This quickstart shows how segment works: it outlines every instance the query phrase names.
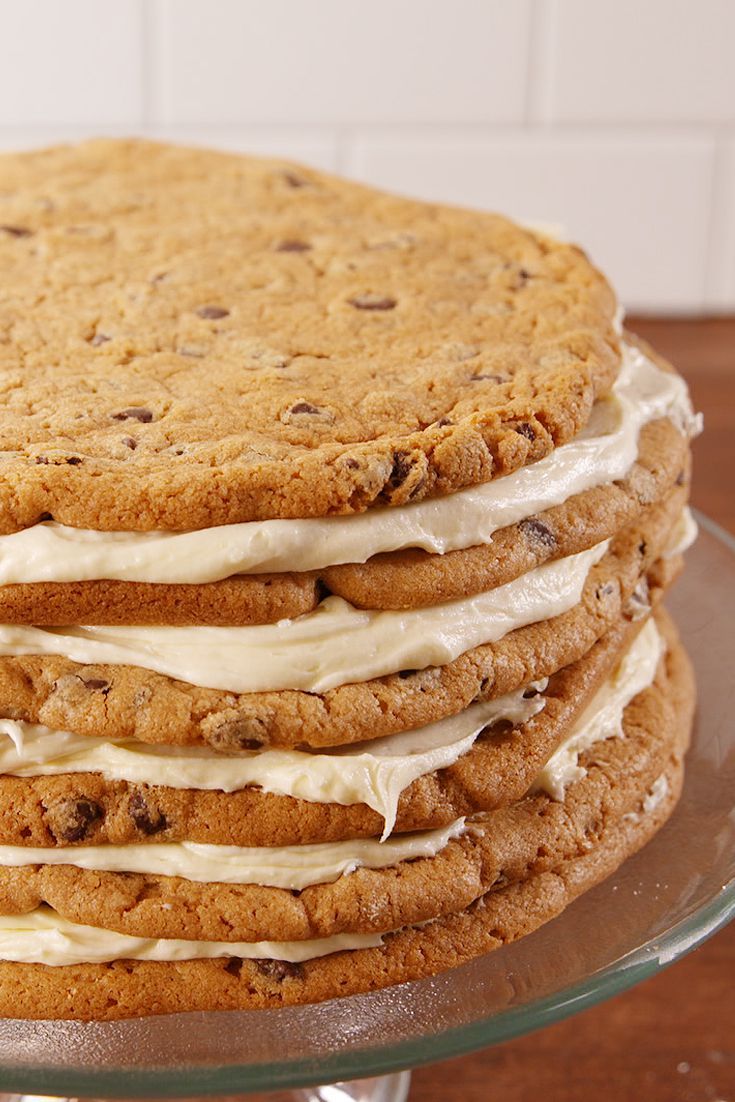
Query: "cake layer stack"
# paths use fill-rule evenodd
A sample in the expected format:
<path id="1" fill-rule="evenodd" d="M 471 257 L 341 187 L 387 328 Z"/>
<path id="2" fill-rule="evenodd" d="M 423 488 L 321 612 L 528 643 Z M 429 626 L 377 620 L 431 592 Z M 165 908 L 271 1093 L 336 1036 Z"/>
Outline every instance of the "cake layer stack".
<path id="1" fill-rule="evenodd" d="M 579 249 L 496 216 L 401 199 L 293 165 L 139 142 L 102 141 L 0 158 L 0 1016 L 105 1019 L 181 1011 L 273 1007 L 340 997 L 434 974 L 531 932 L 613 871 L 663 825 L 679 795 L 695 696 L 690 666 L 661 600 L 697 531 L 688 509 L 691 439 L 700 428 L 681 378 L 623 327 L 613 292 Z"/>

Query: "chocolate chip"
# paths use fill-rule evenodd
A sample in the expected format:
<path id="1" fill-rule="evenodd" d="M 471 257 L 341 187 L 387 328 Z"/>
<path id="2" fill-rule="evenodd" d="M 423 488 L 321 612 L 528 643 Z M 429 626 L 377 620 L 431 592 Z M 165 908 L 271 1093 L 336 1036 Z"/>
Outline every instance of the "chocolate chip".
<path id="1" fill-rule="evenodd" d="M 168 821 L 160 810 L 151 808 L 141 793 L 133 793 L 129 801 L 129 814 L 135 826 L 146 835 L 154 835 L 168 828 Z"/>
<path id="2" fill-rule="evenodd" d="M 292 188 L 302 188 L 308 186 L 308 181 L 294 173 L 290 171 L 284 171 L 282 177 L 285 183 Z"/>
<path id="3" fill-rule="evenodd" d="M 254 960 L 255 969 L 263 975 L 279 983 L 288 978 L 300 978 L 302 974 L 302 968 L 300 964 L 273 959 Z"/>
<path id="4" fill-rule="evenodd" d="M 530 441 L 534 441 L 536 438 L 536 434 L 532 426 L 527 422 L 522 422 L 516 426 L 515 430 L 518 434 L 523 436 Z"/>
<path id="5" fill-rule="evenodd" d="M 384 296 L 367 293 L 356 296 L 348 300 L 349 304 L 358 309 L 372 311 L 386 311 L 394 309 L 397 304 L 397 300 L 389 296 Z"/>
<path id="6" fill-rule="evenodd" d="M 53 516 L 50 512 L 45 512 L 40 514 L 38 518 L 37 523 L 41 523 L 49 521 L 53 521 Z"/>
<path id="7" fill-rule="evenodd" d="M 104 809 L 98 804 L 90 799 L 65 800 L 58 810 L 60 823 L 54 832 L 66 842 L 78 842 L 87 836 L 90 826 L 104 817 Z"/>
<path id="8" fill-rule="evenodd" d="M 530 540 L 539 543 L 545 547 L 550 548 L 554 548 L 557 543 L 555 535 L 547 525 L 536 517 L 529 517 L 519 522 L 518 526 L 520 531 Z"/>
<path id="9" fill-rule="evenodd" d="M 35 458 L 35 463 L 41 465 L 61 465 L 62 463 L 73 466 L 79 465 L 83 463 L 83 458 L 76 456 L 72 456 L 64 458 L 59 458 L 51 459 L 47 456 L 37 455 Z"/>
<path id="10" fill-rule="evenodd" d="M 422 474 L 418 481 L 409 493 L 409 500 L 413 500 L 425 489 L 427 482 L 426 475 Z"/>
<path id="11" fill-rule="evenodd" d="M 645 557 L 647 550 L 647 541 L 644 539 L 639 542 L 638 548 L 639 554 L 643 557 Z"/>
<path id="12" fill-rule="evenodd" d="M 236 715 L 219 719 L 206 737 L 209 744 L 219 750 L 260 750 L 266 741 L 266 728 L 264 723 L 256 717 L 240 716 Z"/>
<path id="13" fill-rule="evenodd" d="M 91 691 L 102 691 L 106 696 L 111 687 L 110 683 L 107 680 L 99 678 L 91 678 L 87 679 L 81 678 L 85 688 Z"/>
<path id="14" fill-rule="evenodd" d="M 32 235 L 33 231 L 26 227 L 5 224 L 0 226 L 0 231 L 10 236 L 17 238 L 24 238 Z"/>
<path id="15" fill-rule="evenodd" d="M 315 406 L 308 402 L 304 401 L 299 401 L 292 406 L 289 413 L 296 414 L 318 415 L 323 412 L 320 408 Z"/>
<path id="16" fill-rule="evenodd" d="M 224 966 L 224 970 L 228 973 L 236 977 L 238 977 L 241 973 L 243 965 L 243 959 L 238 957 L 231 957 Z"/>
<path id="17" fill-rule="evenodd" d="M 332 592 L 323 580 L 318 579 L 315 588 L 315 593 L 318 603 L 320 603 L 328 597 L 332 595 Z"/>
<path id="18" fill-rule="evenodd" d="M 111 337 L 103 333 L 96 333 L 89 342 L 92 346 L 97 347 L 112 340 Z"/>
<path id="19" fill-rule="evenodd" d="M 130 436 L 122 437 L 122 444 L 132 450 L 136 449 L 138 445 L 136 440 Z"/>
<path id="20" fill-rule="evenodd" d="M 345 466 L 349 469 L 354 470 L 359 469 L 360 465 L 356 459 L 352 457 L 348 457 L 345 461 Z"/>
<path id="21" fill-rule="evenodd" d="M 230 311 L 226 308 L 209 305 L 201 307 L 196 310 L 196 314 L 201 318 L 207 320 L 217 320 L 225 317 L 229 315 Z"/>
<path id="22" fill-rule="evenodd" d="M 439 428 L 450 426 L 454 424 L 451 418 L 447 417 L 443 417 L 436 423 Z"/>
<path id="23" fill-rule="evenodd" d="M 393 452 L 393 463 L 388 482 L 395 489 L 404 483 L 411 473 L 412 465 L 409 453 L 399 451 Z"/>
<path id="24" fill-rule="evenodd" d="M 129 419 L 138 421 L 141 423 L 150 423 L 153 419 L 153 413 L 149 409 L 142 407 L 131 407 L 111 415 L 113 420 L 122 421 Z"/>
<path id="25" fill-rule="evenodd" d="M 305 242 L 295 239 L 287 239 L 280 242 L 276 247 L 276 252 L 293 253 L 302 253 L 311 250 L 312 246 Z"/>

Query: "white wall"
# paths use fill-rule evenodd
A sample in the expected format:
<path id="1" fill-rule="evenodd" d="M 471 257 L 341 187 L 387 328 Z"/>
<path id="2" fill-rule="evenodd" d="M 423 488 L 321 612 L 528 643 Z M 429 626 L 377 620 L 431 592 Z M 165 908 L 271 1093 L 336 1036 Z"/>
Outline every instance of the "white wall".
<path id="1" fill-rule="evenodd" d="M 673 312 L 735 310 L 735 0 L 0 0 L 0 147 L 16 148 L 95 133 L 141 133 L 230 148 L 284 154 L 405 192 L 504 210 L 516 216 L 564 224 L 610 274 L 630 307 Z"/>

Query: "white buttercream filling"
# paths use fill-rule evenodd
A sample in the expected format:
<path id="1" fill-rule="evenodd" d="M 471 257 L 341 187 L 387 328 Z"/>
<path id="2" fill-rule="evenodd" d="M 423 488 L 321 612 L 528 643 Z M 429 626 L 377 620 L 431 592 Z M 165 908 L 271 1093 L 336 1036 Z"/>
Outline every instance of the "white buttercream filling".
<path id="1" fill-rule="evenodd" d="M 151 627 L 91 626 L 44 629 L 22 625 L 0 625 L 0 655 L 58 655 L 82 664 L 136 665 L 194 685 L 239 693 L 292 689 L 320 693 L 343 684 L 365 681 L 403 670 L 445 665 L 473 647 L 498 640 L 515 629 L 562 614 L 579 602 L 588 571 L 605 553 L 609 540 L 588 550 L 547 563 L 493 590 L 426 608 L 396 611 L 359 610 L 340 597 L 330 596 L 314 611 L 294 619 L 256 626 L 214 627 Z"/>
<path id="2" fill-rule="evenodd" d="M 586 776 L 586 769 L 578 763 L 582 753 L 599 741 L 623 735 L 623 714 L 626 707 L 636 695 L 652 684 L 658 664 L 665 647 L 654 621 L 651 617 L 641 630 L 611 675 L 595 695 L 575 724 L 569 736 L 557 749 L 537 776 L 533 787 L 543 790 L 556 799 L 563 799 L 566 786 Z"/>
<path id="3" fill-rule="evenodd" d="M 400 794 L 418 778 L 449 766 L 467 752 L 484 729 L 502 720 L 520 726 L 542 710 L 546 702 L 541 694 L 525 699 L 524 688 L 495 699 L 477 702 L 460 713 L 410 731 L 319 753 L 293 750 L 255 750 L 235 756 L 215 754 L 205 749 L 147 745 L 134 739 L 114 741 L 77 735 L 10 719 L 0 719 L 0 772 L 22 777 L 79 773 L 99 773 L 109 780 L 180 788 L 232 792 L 253 785 L 266 792 L 318 803 L 365 804 L 384 817 L 384 838 L 393 830 Z M 534 688 L 545 688 L 546 681 L 534 683 Z"/>
<path id="4" fill-rule="evenodd" d="M 285 942 L 222 942 L 139 938 L 108 930 L 70 922 L 45 905 L 23 916 L 0 916 L 0 960 L 56 966 L 106 962 L 116 960 L 177 961 L 231 957 L 247 959 L 272 959 L 295 963 L 328 955 L 334 952 L 381 946 L 384 934 L 342 934 L 320 939 Z"/>
<path id="5" fill-rule="evenodd" d="M 644 814 L 651 814 L 663 801 L 669 793 L 670 789 L 669 782 L 666 774 L 661 774 L 653 783 L 643 800 L 642 805 L 642 810 Z"/>
<path id="6" fill-rule="evenodd" d="M 331 883 L 359 868 L 382 869 L 410 860 L 433 857 L 464 832 L 466 822 L 461 818 L 446 827 L 396 836 L 383 842 L 373 838 L 293 846 L 261 847 L 242 847 L 184 842 L 176 843 L 58 847 L 33 847 L 0 845 L 0 867 L 19 867 L 31 865 L 65 865 L 95 871 L 127 872 L 174 877 L 202 883 L 251 884 L 299 891 L 316 884 Z"/>
<path id="7" fill-rule="evenodd" d="M 670 544 L 662 556 L 664 559 L 671 558 L 688 550 L 696 540 L 698 533 L 698 526 L 689 507 L 685 506 L 670 534 Z"/>
<path id="8" fill-rule="evenodd" d="M 0 584 L 108 579 L 171 584 L 210 582 L 242 573 L 302 571 L 348 562 L 361 563 L 378 553 L 414 547 L 438 554 L 491 542 L 494 531 L 563 502 L 575 494 L 623 477 L 636 459 L 640 428 L 649 421 L 668 416 L 684 433 L 695 434 L 701 422 L 694 416 L 683 379 L 660 369 L 634 347 L 623 345 L 622 368 L 611 394 L 597 403 L 587 426 L 573 441 L 555 449 L 550 455 L 507 476 L 442 497 L 395 508 L 372 509 L 363 514 L 337 517 L 250 522 L 181 533 L 94 532 L 48 522 L 0 538 Z"/>

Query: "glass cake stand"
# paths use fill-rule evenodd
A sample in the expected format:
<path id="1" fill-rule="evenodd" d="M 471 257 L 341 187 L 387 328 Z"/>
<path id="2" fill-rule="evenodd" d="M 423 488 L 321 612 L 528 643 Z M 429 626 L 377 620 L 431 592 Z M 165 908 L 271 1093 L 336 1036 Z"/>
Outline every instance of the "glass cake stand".
<path id="1" fill-rule="evenodd" d="M 731 697 L 735 648 L 735 539 L 701 516 L 701 536 L 689 554 L 687 570 L 669 601 L 698 672 L 699 707 L 684 793 L 673 818 L 644 850 L 624 864 L 616 875 L 579 899 L 557 919 L 513 945 L 437 977 L 370 994 L 306 1007 L 237 1013 L 196 1013 L 112 1023 L 0 1021 L 0 1088 L 17 1096 L 167 1097 L 291 1089 L 293 1098 L 339 1102 L 348 1098 L 386 1102 L 405 1099 L 410 1074 L 401 1069 L 466 1053 L 544 1026 L 597 1003 L 656 973 L 710 936 L 735 914 L 735 726 Z"/>

